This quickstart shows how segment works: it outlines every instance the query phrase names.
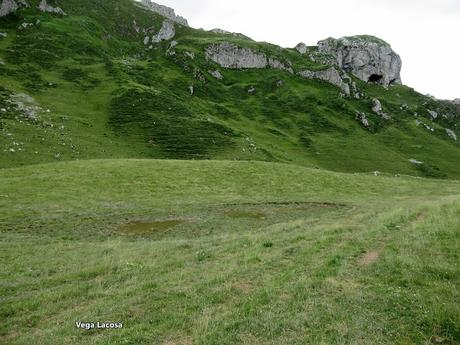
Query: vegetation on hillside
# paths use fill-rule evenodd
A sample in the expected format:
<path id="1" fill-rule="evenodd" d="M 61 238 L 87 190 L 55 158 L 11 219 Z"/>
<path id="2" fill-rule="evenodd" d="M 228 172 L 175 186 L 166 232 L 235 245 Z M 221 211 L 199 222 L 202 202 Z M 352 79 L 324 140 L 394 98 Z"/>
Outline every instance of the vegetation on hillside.
<path id="1" fill-rule="evenodd" d="M 252 70 L 226 70 L 205 59 L 204 51 L 211 43 L 228 42 L 262 52 L 285 63 L 289 60 L 295 71 L 326 69 L 320 61 L 315 62 L 293 49 L 285 49 L 266 43 L 255 42 L 245 37 L 203 31 L 176 25 L 175 48 L 165 41 L 151 46 L 143 44 L 145 35 L 156 34 L 164 18 L 129 0 L 101 1 L 70 1 L 52 3 L 62 7 L 69 16 L 40 13 L 34 6 L 0 19 L 0 28 L 9 36 L 0 39 L 0 70 L 2 94 L 27 94 L 42 110 L 33 121 L 20 115 L 8 96 L 0 97 L 0 105 L 5 111 L 0 114 L 0 167 L 12 167 L 34 163 L 93 158 L 165 158 L 255 160 L 285 162 L 346 172 L 379 171 L 400 174 L 458 178 L 460 159 L 458 143 L 446 133 L 447 128 L 458 134 L 459 111 L 456 107 L 424 96 L 405 86 L 394 86 L 387 90 L 379 86 L 354 80 L 365 95 L 359 99 L 340 97 L 340 90 L 326 82 L 303 78 L 276 69 Z M 391 119 L 386 121 L 372 111 L 374 97 L 378 98 Z M 370 128 L 365 128 L 356 120 L 357 112 L 366 113 Z M 219 69 L 225 79 L 217 80 L 209 72 Z M 434 120 L 427 110 L 435 111 L 439 116 Z M 412 164 L 411 159 L 423 162 L 423 167 Z M 31 23 L 29 27 L 20 29 L 21 23 Z"/>

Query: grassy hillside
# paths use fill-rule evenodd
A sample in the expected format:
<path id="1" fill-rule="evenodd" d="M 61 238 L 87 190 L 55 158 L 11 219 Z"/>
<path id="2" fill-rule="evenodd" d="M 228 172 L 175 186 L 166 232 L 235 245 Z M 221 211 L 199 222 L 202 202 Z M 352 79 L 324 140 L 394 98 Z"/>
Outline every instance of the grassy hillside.
<path id="1" fill-rule="evenodd" d="M 337 86 L 276 69 L 224 69 L 206 59 L 204 50 L 212 44 L 227 42 L 265 54 L 293 67 L 294 72 L 326 70 L 331 59 L 310 46 L 306 55 L 239 35 L 211 33 L 175 24 L 176 37 L 165 42 L 144 44 L 145 37 L 157 34 L 165 19 L 130 0 L 47 0 L 65 11 L 67 16 L 38 12 L 38 0 L 30 0 L 32 6 L 0 19 L 0 321 L 0 344 L 137 344 L 161 345 L 300 344 L 460 344 L 460 278 L 459 266 L 460 192 L 459 109 L 452 104 L 427 97 L 406 86 L 383 87 L 353 79 L 361 95 L 345 97 Z M 123 322 L 123 329 L 76 329 L 76 322 Z M 386 120 L 372 110 L 376 97 L 391 120 Z M 357 112 L 367 114 L 368 128 L 358 121 Z M 224 79 L 215 78 L 217 69 Z"/>
<path id="2" fill-rule="evenodd" d="M 164 19 L 129 0 L 108 1 L 71 1 L 57 2 L 69 15 L 65 17 L 38 12 L 34 7 L 0 19 L 0 30 L 9 36 L 0 40 L 0 105 L 5 111 L 0 113 L 0 167 L 9 167 L 62 160 L 106 158 L 159 158 L 251 160 L 283 162 L 347 172 L 383 171 L 389 173 L 458 178 L 460 159 L 458 143 L 448 136 L 446 128 L 458 133 L 458 109 L 451 105 L 430 99 L 405 86 L 395 86 L 388 89 L 354 80 L 365 96 L 360 99 L 341 97 L 339 88 L 325 82 L 303 78 L 275 69 L 253 70 L 226 70 L 205 59 L 204 49 L 213 43 L 230 42 L 265 53 L 282 61 L 291 61 L 295 72 L 303 69 L 320 70 L 328 66 L 310 60 L 293 49 L 285 49 L 265 43 L 259 43 L 243 37 L 212 33 L 176 25 L 175 48 L 170 48 L 170 41 L 152 45 L 152 49 L 143 44 L 145 35 L 156 33 Z M 26 104 L 40 107 L 34 119 L 25 115 L 25 111 L 10 102 L 28 96 L 34 97 Z M 372 111 L 372 98 L 379 98 L 392 121 L 384 121 Z M 356 111 L 365 112 L 371 124 L 371 129 L 364 128 L 356 119 Z M 224 79 L 219 81 L 208 72 L 220 69 Z M 433 120 L 427 110 L 435 110 L 440 116 Z M 410 159 L 424 162 L 423 167 L 410 163 Z M 23 23 L 32 23 L 26 30 L 17 28 Z M 190 94 L 189 86 L 194 87 L 194 95 Z M 247 93 L 254 86 L 255 93 Z"/>
<path id="3" fill-rule="evenodd" d="M 409 177 L 376 177 L 370 174 L 352 175 L 320 171 L 291 165 L 250 162 L 208 162 L 141 160 L 113 160 L 50 164 L 3 170 L 0 174 L 1 286 L 1 342 L 11 344 L 280 344 L 422 344 L 440 340 L 444 344 L 458 344 L 460 340 L 458 255 L 459 241 L 460 184 L 454 181 L 438 181 Z M 123 330 L 77 330 L 75 321 L 124 321 Z"/>

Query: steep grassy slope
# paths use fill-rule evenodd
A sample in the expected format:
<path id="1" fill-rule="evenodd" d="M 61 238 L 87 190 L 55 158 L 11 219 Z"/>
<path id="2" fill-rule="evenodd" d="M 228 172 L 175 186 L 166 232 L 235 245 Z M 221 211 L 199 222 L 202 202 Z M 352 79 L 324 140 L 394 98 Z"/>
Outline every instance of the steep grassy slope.
<path id="1" fill-rule="evenodd" d="M 459 240 L 460 184 L 456 181 L 439 181 L 408 177 L 375 177 L 371 174 L 351 175 L 327 172 L 291 165 L 255 162 L 202 161 L 112 160 L 60 163 L 0 170 L 0 243 L 1 267 L 0 342 L 7 344 L 329 344 L 423 344 L 440 341 L 444 344 L 460 343 L 459 294 Z M 75 321 L 116 321 L 125 323 L 122 330 L 83 330 L 75 328 Z"/>
<path id="2" fill-rule="evenodd" d="M 247 38 L 206 32 L 176 25 L 176 47 L 170 50 L 170 42 L 155 43 L 151 49 L 143 44 L 145 33 L 157 33 L 164 19 L 128 0 L 104 1 L 56 1 L 69 15 L 64 17 L 41 13 L 32 7 L 0 20 L 0 31 L 9 35 L 0 39 L 0 57 L 4 63 L 0 68 L 0 107 L 7 111 L 1 112 L 0 153 L 0 167 L 8 167 L 60 160 L 96 158 L 165 158 L 259 160 L 285 162 L 346 172 L 381 171 L 392 173 L 458 178 L 460 161 L 458 144 L 446 134 L 445 128 L 457 131 L 458 110 L 452 106 L 428 98 L 403 85 L 387 89 L 355 80 L 366 96 L 360 99 L 340 97 L 339 89 L 325 82 L 302 78 L 276 69 L 252 70 L 220 70 L 225 78 L 219 81 L 208 73 L 219 67 L 205 59 L 204 51 L 211 43 L 230 42 L 266 53 L 283 61 L 291 61 L 295 69 L 321 70 L 325 66 L 301 55 L 293 49 L 283 49 L 269 44 L 254 42 Z M 23 111 L 8 102 L 19 93 L 24 93 L 34 98 L 31 103 L 41 107 L 35 119 L 26 118 Z M 372 98 L 380 99 L 386 112 L 392 116 L 392 121 L 384 121 L 372 112 Z M 371 124 L 371 130 L 363 128 L 356 118 L 356 111 L 366 112 Z M 440 116 L 433 121 L 427 110 L 436 110 Z M 17 27 L 24 22 L 34 24 L 21 30 Z M 411 164 L 410 159 L 425 162 L 422 166 Z M 254 86 L 255 93 L 247 93 Z"/>

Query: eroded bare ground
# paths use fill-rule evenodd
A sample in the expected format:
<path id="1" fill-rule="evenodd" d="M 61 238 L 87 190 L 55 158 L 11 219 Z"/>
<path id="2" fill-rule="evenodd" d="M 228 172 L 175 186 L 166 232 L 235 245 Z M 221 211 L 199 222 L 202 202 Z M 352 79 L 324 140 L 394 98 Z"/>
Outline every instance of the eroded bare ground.
<path id="1" fill-rule="evenodd" d="M 386 236 L 380 241 L 379 248 L 367 251 L 359 258 L 358 263 L 361 266 L 369 266 L 378 261 L 379 257 L 380 257 L 385 245 L 388 240 L 388 236 Z M 427 216 L 425 212 L 419 212 L 413 219 L 405 224 L 397 225 L 396 228 L 400 230 L 405 227 L 412 227 L 417 225 L 421 223 L 426 220 Z"/>
<path id="2" fill-rule="evenodd" d="M 373 250 L 375 251 L 370 251 L 365 253 L 359 260 L 359 265 L 364 266 L 368 266 L 372 264 L 377 261 L 380 255 L 380 250 Z"/>
<path id="3" fill-rule="evenodd" d="M 115 233 L 124 236 L 163 236 L 168 233 L 173 233 L 177 230 L 183 233 L 191 233 L 210 225 L 215 224 L 223 226 L 229 225 L 234 222 L 240 222 L 247 223 L 252 227 L 259 227 L 301 219 L 314 219 L 321 217 L 325 214 L 334 214 L 334 217 L 341 216 L 336 213 L 345 210 L 351 210 L 350 206 L 332 203 L 312 202 L 270 202 L 266 203 L 251 203 L 231 204 L 210 206 L 192 211 L 175 212 L 170 213 L 166 216 L 159 216 L 147 215 L 130 219 L 125 219 L 123 223 L 116 225 Z"/>

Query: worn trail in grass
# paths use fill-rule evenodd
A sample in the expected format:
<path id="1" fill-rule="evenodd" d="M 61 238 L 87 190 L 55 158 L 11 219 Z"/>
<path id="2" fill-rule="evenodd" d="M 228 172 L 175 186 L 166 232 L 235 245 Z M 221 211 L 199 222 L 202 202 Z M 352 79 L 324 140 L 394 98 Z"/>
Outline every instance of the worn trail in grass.
<path id="1" fill-rule="evenodd" d="M 460 184 L 456 181 L 436 181 L 417 178 L 342 174 L 282 164 L 240 162 L 127 160 L 85 161 L 0 170 L 1 284 L 1 341 L 10 344 L 255 344 L 425 344 L 440 339 L 448 345 L 460 342 L 459 275 Z M 76 330 L 74 321 L 120 321 L 125 323 L 123 330 Z"/>

